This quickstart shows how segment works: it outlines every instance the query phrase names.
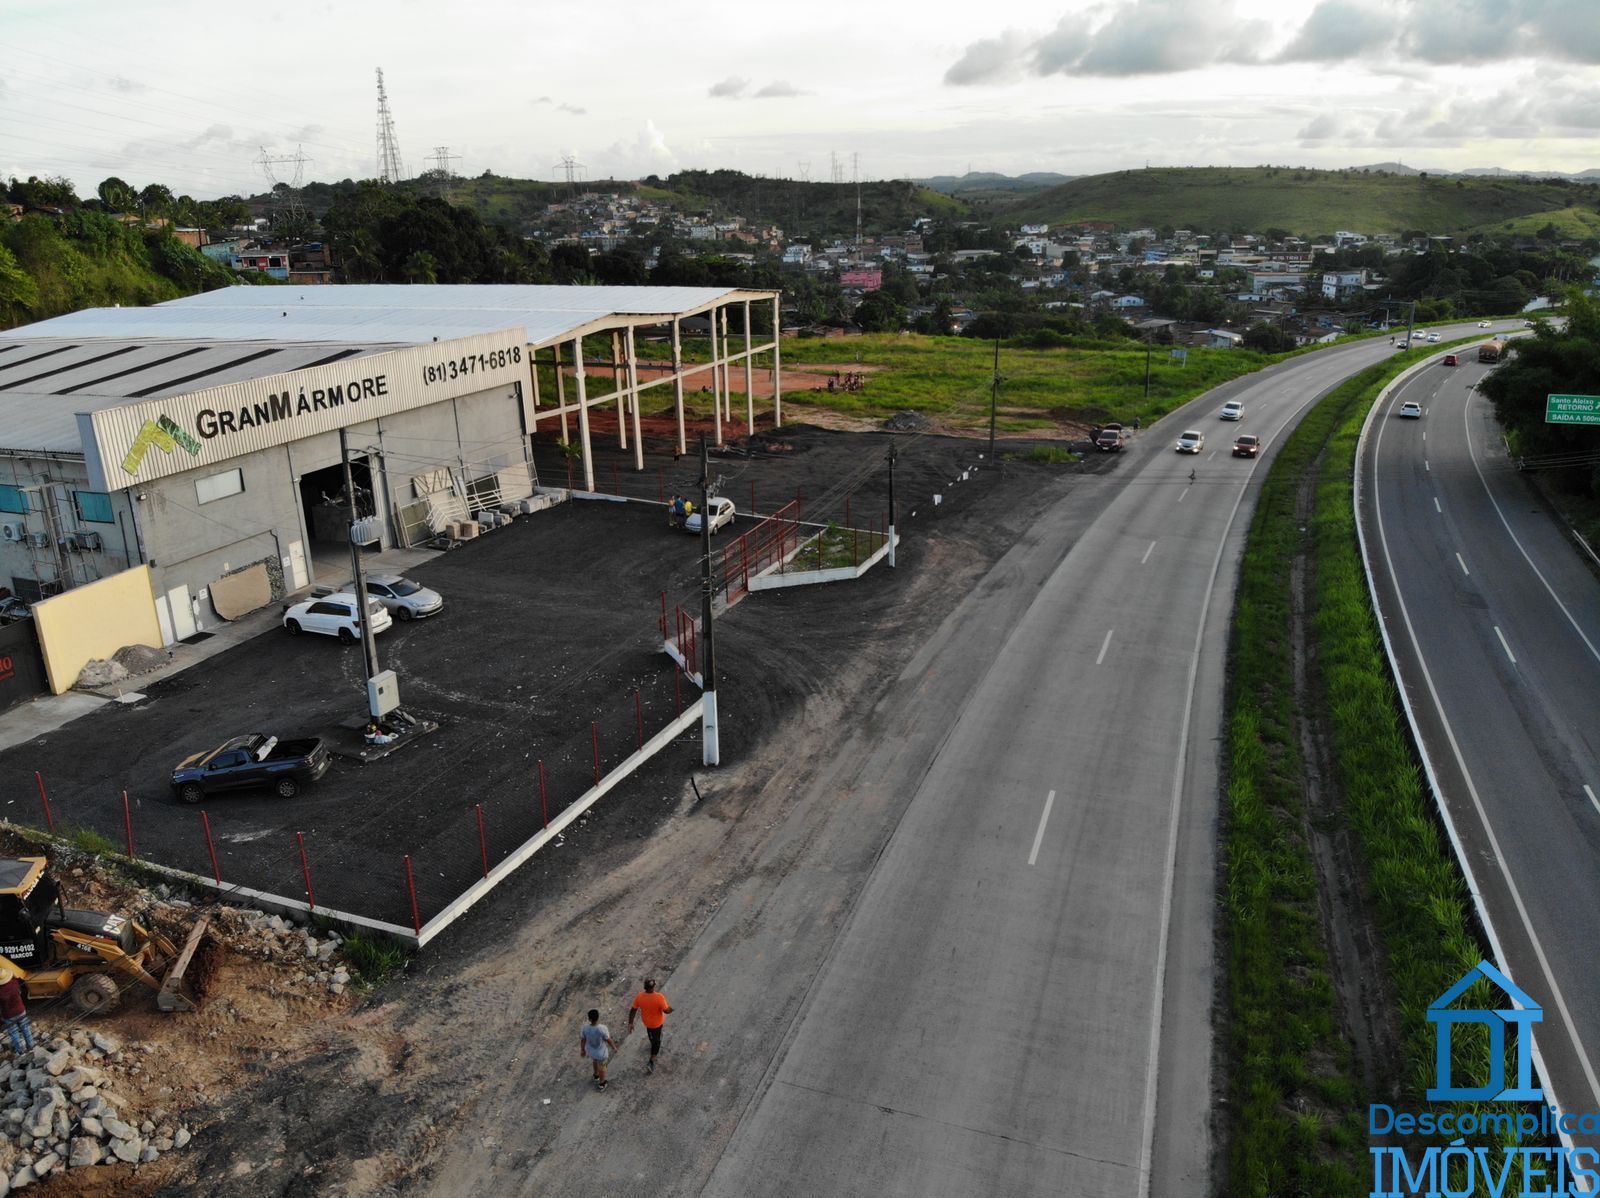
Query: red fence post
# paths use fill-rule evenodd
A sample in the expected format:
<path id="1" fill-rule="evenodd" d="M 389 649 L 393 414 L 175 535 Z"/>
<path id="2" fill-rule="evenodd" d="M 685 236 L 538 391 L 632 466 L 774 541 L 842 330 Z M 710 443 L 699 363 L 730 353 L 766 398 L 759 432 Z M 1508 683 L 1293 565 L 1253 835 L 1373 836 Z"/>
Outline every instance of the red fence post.
<path id="1" fill-rule="evenodd" d="M 122 793 L 122 800 L 124 811 L 127 854 L 130 860 L 135 859 L 135 851 L 131 821 L 131 814 L 128 794 L 125 789 Z"/>
<path id="2" fill-rule="evenodd" d="M 856 569 L 859 565 L 859 530 L 852 527 L 852 567 Z"/>
<path id="3" fill-rule="evenodd" d="M 46 791 L 45 785 L 42 780 L 42 774 L 36 771 L 36 779 L 48 830 L 53 833 L 54 829 L 53 817 Z"/>
<path id="4" fill-rule="evenodd" d="M 636 706 L 636 719 L 638 734 L 638 746 L 641 751 L 644 747 L 644 727 L 642 707 L 642 698 L 640 689 L 636 688 L 635 694 Z"/>
<path id="5" fill-rule="evenodd" d="M 851 513 L 851 497 L 846 495 L 845 502 L 845 526 L 850 527 L 852 522 Z"/>
<path id="6" fill-rule="evenodd" d="M 411 858 L 408 853 L 404 858 L 404 864 L 406 879 L 413 919 L 414 928 L 419 938 L 422 929 L 416 889 Z"/>
<path id="7" fill-rule="evenodd" d="M 218 885 L 222 884 L 217 855 L 207 812 L 203 810 L 200 813 L 215 880 Z"/>
<path id="8" fill-rule="evenodd" d="M 598 742 L 597 722 L 592 721 L 591 725 L 594 769 L 594 778 L 597 786 L 601 781 L 600 760 Z"/>
<path id="9" fill-rule="evenodd" d="M 538 765 L 541 811 L 543 827 L 548 830 L 548 808 L 546 774 L 544 763 L 540 758 Z"/>
<path id="10" fill-rule="evenodd" d="M 487 854 L 484 817 L 481 804 L 476 804 L 475 808 L 480 844 L 480 852 L 483 877 L 487 878 L 489 873 Z"/>
<path id="11" fill-rule="evenodd" d="M 303 833 L 297 831 L 296 836 L 308 901 L 308 909 L 315 909 L 315 902 L 307 854 L 304 843 Z"/>
<path id="12" fill-rule="evenodd" d="M 573 472 L 573 461 L 569 458 L 566 463 L 568 486 L 568 492 L 575 490 Z"/>

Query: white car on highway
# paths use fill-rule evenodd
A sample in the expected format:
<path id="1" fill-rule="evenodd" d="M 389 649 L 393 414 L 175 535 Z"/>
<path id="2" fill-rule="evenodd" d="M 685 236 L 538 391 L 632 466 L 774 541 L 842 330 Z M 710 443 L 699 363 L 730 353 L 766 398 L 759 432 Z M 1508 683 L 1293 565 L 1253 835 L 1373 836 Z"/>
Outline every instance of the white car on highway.
<path id="1" fill-rule="evenodd" d="M 1491 328 L 1491 322 L 1486 320 L 1478 322 L 1477 328 Z"/>
<path id="2" fill-rule="evenodd" d="M 1400 418 L 1420 419 L 1423 414 L 1420 404 L 1414 401 L 1406 401 L 1401 404 L 1397 414 Z"/>
<path id="3" fill-rule="evenodd" d="M 1175 445 L 1175 451 L 1179 453 L 1186 453 L 1197 454 L 1202 450 L 1205 441 L 1204 434 L 1197 430 L 1187 430 L 1181 434 Z"/>
<path id="4" fill-rule="evenodd" d="M 292 636 L 307 632 L 338 637 L 342 643 L 350 644 L 361 638 L 356 596 L 349 592 L 337 592 L 323 596 L 315 596 L 285 608 L 283 615 L 283 626 Z M 369 598 L 366 602 L 374 634 L 390 629 L 393 622 L 389 612 L 376 599 Z"/>
<path id="5" fill-rule="evenodd" d="M 1219 414 L 1219 418 L 1223 420 L 1237 421 L 1242 419 L 1244 409 L 1241 401 L 1229 401 L 1224 404 Z"/>

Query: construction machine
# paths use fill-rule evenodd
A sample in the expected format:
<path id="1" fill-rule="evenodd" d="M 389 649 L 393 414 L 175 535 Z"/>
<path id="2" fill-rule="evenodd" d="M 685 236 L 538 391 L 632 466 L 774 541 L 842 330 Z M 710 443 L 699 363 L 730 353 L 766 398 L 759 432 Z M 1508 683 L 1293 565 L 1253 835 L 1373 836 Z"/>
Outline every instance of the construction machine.
<path id="1" fill-rule="evenodd" d="M 0 858 L 0 975 L 21 979 L 31 1000 L 68 997 L 83 1014 L 106 1014 L 118 1007 L 124 983 L 139 982 L 156 991 L 157 1005 L 161 1011 L 195 1011 L 214 962 L 216 941 L 208 934 L 209 921 L 202 917 L 189 932 L 180 951 L 169 937 L 124 915 L 67 908 L 45 857 Z"/>

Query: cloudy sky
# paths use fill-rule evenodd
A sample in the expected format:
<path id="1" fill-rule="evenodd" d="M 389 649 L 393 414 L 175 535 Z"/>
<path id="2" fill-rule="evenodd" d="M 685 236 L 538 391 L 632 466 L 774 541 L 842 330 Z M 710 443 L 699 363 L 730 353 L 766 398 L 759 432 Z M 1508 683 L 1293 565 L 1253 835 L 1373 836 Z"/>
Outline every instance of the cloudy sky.
<path id="1" fill-rule="evenodd" d="M 1600 167 L 1600 0 L 993 0 L 985 5 L 937 0 L 812 0 L 804 5 L 551 0 L 282 1 L 238 10 L 184 0 L 0 1 L 0 176 L 66 175 L 87 195 L 108 174 L 204 197 L 261 189 L 260 156 L 307 155 L 307 179 L 375 175 L 376 67 L 383 67 L 404 164 L 414 174 L 443 146 L 455 172 L 556 179 L 569 155 L 588 179 L 713 166 L 823 181 L 858 168 L 863 179 L 987 170 L 1084 174 L 1148 165 L 1358 165 L 1391 160 L 1442 171 L 1486 166 L 1574 171 Z"/>

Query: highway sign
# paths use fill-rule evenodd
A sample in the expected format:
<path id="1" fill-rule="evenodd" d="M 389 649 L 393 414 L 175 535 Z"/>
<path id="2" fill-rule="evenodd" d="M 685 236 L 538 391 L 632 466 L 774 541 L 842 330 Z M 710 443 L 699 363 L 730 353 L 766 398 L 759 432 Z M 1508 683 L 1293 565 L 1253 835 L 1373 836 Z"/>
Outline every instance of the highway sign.
<path id="1" fill-rule="evenodd" d="M 1546 422 L 1555 424 L 1600 425 L 1600 396 L 1561 394 L 1550 394 L 1547 398 Z"/>

